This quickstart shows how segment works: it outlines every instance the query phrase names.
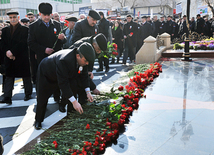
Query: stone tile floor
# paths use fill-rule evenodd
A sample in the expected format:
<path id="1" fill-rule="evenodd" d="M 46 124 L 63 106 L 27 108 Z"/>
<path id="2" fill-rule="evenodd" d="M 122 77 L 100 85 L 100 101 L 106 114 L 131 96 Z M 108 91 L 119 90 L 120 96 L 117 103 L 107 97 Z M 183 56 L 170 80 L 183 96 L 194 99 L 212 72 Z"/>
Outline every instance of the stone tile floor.
<path id="1" fill-rule="evenodd" d="M 195 59 L 191 62 L 184 62 L 179 59 L 166 59 L 162 58 L 163 71 L 158 78 L 156 78 L 152 84 L 146 89 L 145 93 L 148 97 L 145 99 L 141 99 L 139 109 L 133 113 L 133 116 L 131 116 L 130 121 L 126 126 L 125 132 L 121 134 L 116 145 L 112 144 L 112 146 L 106 149 L 105 155 L 115 155 L 119 154 L 130 155 L 151 155 L 149 154 L 158 155 L 203 155 L 214 154 L 214 76 L 214 59 Z"/>

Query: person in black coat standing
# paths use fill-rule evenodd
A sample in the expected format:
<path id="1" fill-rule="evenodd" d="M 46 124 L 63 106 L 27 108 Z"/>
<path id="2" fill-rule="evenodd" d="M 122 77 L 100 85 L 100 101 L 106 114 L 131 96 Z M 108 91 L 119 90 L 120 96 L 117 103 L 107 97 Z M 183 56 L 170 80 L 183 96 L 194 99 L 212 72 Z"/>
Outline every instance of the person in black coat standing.
<path id="1" fill-rule="evenodd" d="M 2 28 L 4 28 L 0 26 L 0 72 L 2 75 L 2 82 L 3 80 L 2 85 L 2 93 L 4 91 L 4 87 L 5 77 L 6 79 L 5 74 L 5 68 L 4 59 L 5 53 L 3 52 L 2 45 L 3 47 L 2 42 L 1 36 L 2 34 Z"/>
<path id="2" fill-rule="evenodd" d="M 123 32 L 125 41 L 125 49 L 123 59 L 123 64 L 126 64 L 126 62 L 129 54 L 130 57 L 130 61 L 133 62 L 134 62 L 135 58 L 137 43 L 137 37 L 138 27 L 137 23 L 133 22 L 133 17 L 131 15 L 127 15 L 127 22 L 124 26 Z"/>
<path id="3" fill-rule="evenodd" d="M 99 30 L 97 25 L 95 24 L 97 24 L 97 20 L 100 20 L 101 18 L 99 14 L 94 10 L 90 10 L 88 15 L 86 19 L 78 21 L 75 26 L 74 29 L 72 40 L 73 44 L 74 43 L 84 37 L 88 37 L 99 33 Z"/>
<path id="4" fill-rule="evenodd" d="M 160 35 L 166 32 L 166 26 L 165 17 L 163 16 L 159 19 L 161 19 L 161 23 L 159 28 L 160 32 L 159 30 L 160 34 Z"/>
<path id="5" fill-rule="evenodd" d="M 175 27 L 175 25 L 173 21 L 172 22 L 172 17 L 170 16 L 167 17 L 166 28 L 166 33 L 167 33 L 171 36 L 171 40 L 175 39 L 174 38 L 176 25 Z"/>
<path id="6" fill-rule="evenodd" d="M 99 33 L 105 34 L 104 35 L 107 39 L 108 37 L 109 25 L 109 21 L 105 18 L 103 12 L 99 12 L 99 14 L 101 18 L 98 24 L 99 29 Z M 106 72 L 110 71 L 109 70 L 109 58 L 104 57 L 100 57 L 99 59 L 98 57 L 99 67 L 97 70 L 97 72 L 102 71 L 103 71 L 103 63 L 104 61 L 105 71 Z"/>
<path id="7" fill-rule="evenodd" d="M 119 63 L 119 58 L 122 54 L 123 41 L 122 43 L 122 41 L 124 38 L 122 27 L 119 22 L 120 21 L 115 21 L 113 26 L 112 29 L 112 39 L 114 43 L 116 43 L 118 48 L 117 49 L 118 54 L 117 57 L 117 63 Z M 115 63 L 115 59 L 113 58 L 112 57 L 112 62 L 110 63 Z"/>
<path id="8" fill-rule="evenodd" d="M 30 72 L 30 68 L 28 50 L 27 40 L 28 34 L 28 28 L 24 26 L 23 26 L 19 23 L 18 14 L 20 14 L 16 11 L 10 11 L 6 14 L 9 16 L 10 22 L 10 26 L 6 27 L 2 29 L 2 48 L 3 52 L 5 55 L 4 63 L 5 63 L 6 72 L 6 76 L 4 90 L 4 97 L 1 103 L 5 103 L 12 104 L 12 92 L 14 84 L 15 77 L 21 77 L 23 80 L 25 92 L 25 96 L 24 100 L 26 101 L 30 99 L 31 99 L 32 89 L 31 77 Z"/>
<path id="9" fill-rule="evenodd" d="M 43 122 L 45 115 L 47 104 L 49 98 L 53 92 L 53 90 L 59 86 L 61 90 L 63 95 L 66 99 L 70 101 L 68 105 L 68 109 L 71 109 L 71 103 L 73 104 L 73 108 L 81 114 L 84 113 L 80 103 L 76 99 L 76 94 L 78 93 L 78 89 L 85 89 L 85 93 L 86 93 L 89 101 L 92 102 L 93 98 L 90 92 L 89 84 L 88 71 L 88 66 L 89 62 L 93 63 L 95 59 L 95 53 L 92 46 L 88 43 L 83 43 L 79 48 L 69 49 L 59 51 L 42 60 L 38 68 L 37 96 L 37 105 L 36 112 L 34 128 L 38 130 L 42 128 L 41 122 Z"/>
<path id="10" fill-rule="evenodd" d="M 40 17 L 42 17 L 35 22 L 30 25 L 29 28 L 28 42 L 30 49 L 36 53 L 37 64 L 39 65 L 42 60 L 43 59 L 48 56 L 62 49 L 63 44 L 66 43 L 66 38 L 64 34 L 59 32 L 63 31 L 61 29 L 60 23 L 56 21 L 51 19 L 52 8 L 51 4 L 47 3 L 42 3 L 39 5 Z M 61 90 L 57 89 L 54 94 L 54 99 L 58 104 L 60 101 L 60 91 Z"/>
<path id="11" fill-rule="evenodd" d="M 153 34 L 153 38 L 154 36 L 156 38 L 159 33 L 160 36 L 160 27 L 161 23 L 157 18 L 157 16 L 154 16 L 154 22 L 153 22 L 155 26 L 155 30 Z"/>
<path id="12" fill-rule="evenodd" d="M 204 28 L 205 22 L 203 18 L 202 19 L 200 14 L 198 14 L 197 17 L 196 26 L 194 27 L 196 27 L 195 31 L 200 35 L 204 35 Z"/>
<path id="13" fill-rule="evenodd" d="M 148 23 L 146 19 L 148 18 L 145 16 L 143 16 L 142 19 L 141 29 L 140 34 L 141 34 L 141 38 L 142 46 L 144 44 L 144 40 L 149 36 L 152 35 L 152 28 L 151 24 Z"/>

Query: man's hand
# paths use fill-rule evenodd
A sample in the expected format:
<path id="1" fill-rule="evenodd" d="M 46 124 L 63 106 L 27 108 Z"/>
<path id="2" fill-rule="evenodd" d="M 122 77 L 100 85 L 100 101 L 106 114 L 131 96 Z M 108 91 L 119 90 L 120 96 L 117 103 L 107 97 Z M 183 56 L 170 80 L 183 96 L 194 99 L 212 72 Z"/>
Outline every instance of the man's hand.
<path id="1" fill-rule="evenodd" d="M 81 114 L 83 113 L 83 110 L 80 103 L 75 100 L 76 101 L 72 102 L 73 106 L 74 109 Z"/>
<path id="2" fill-rule="evenodd" d="M 200 34 L 203 35 L 203 33 Z"/>
<path id="3" fill-rule="evenodd" d="M 64 40 L 65 36 L 62 32 L 61 34 L 58 35 L 58 39 L 63 40 Z"/>
<path id="4" fill-rule="evenodd" d="M 89 74 L 91 79 L 95 78 L 94 77 L 94 76 L 92 72 L 88 72 L 88 74 Z"/>
<path id="5" fill-rule="evenodd" d="M 129 34 L 130 37 L 132 37 L 132 34 Z"/>
<path id="6" fill-rule="evenodd" d="M 55 51 L 51 48 L 46 48 L 45 53 L 49 55 L 53 53 Z"/>
<path id="7" fill-rule="evenodd" d="M 37 59 L 37 55 L 35 53 L 35 59 Z"/>
<path id="8" fill-rule="evenodd" d="M 13 59 L 13 55 L 11 51 L 9 49 L 6 53 L 6 55 L 9 59 Z"/>
<path id="9" fill-rule="evenodd" d="M 90 92 L 87 92 L 87 97 L 89 102 L 93 102 L 93 98 Z"/>
<path id="10" fill-rule="evenodd" d="M 99 95 L 100 93 L 101 92 L 97 89 L 95 89 L 92 91 L 95 95 Z"/>
<path id="11" fill-rule="evenodd" d="M 115 38 L 112 38 L 112 40 L 115 40 Z"/>
<path id="12" fill-rule="evenodd" d="M 124 39 L 126 39 L 128 37 L 124 35 Z"/>
<path id="13" fill-rule="evenodd" d="M 174 36 L 174 34 L 171 35 Z"/>

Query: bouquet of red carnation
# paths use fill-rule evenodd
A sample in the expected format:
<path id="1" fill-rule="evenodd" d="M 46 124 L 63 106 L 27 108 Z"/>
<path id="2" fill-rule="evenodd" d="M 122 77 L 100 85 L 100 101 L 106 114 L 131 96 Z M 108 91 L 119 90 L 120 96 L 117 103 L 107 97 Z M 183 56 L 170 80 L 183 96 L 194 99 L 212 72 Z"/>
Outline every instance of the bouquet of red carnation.
<path id="1" fill-rule="evenodd" d="M 111 58 L 109 57 L 115 58 L 118 54 L 117 49 L 117 47 L 118 49 L 117 44 L 108 42 L 107 45 L 107 50 L 106 51 L 102 51 L 100 55 L 99 54 L 99 59 L 100 57 Z"/>

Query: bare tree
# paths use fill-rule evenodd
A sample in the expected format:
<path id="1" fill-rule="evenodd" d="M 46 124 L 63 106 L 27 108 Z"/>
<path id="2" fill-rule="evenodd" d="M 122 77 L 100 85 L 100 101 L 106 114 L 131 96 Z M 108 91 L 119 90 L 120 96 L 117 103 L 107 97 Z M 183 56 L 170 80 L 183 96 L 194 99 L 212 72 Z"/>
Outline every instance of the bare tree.
<path id="1" fill-rule="evenodd" d="M 203 0 L 208 6 L 211 10 L 214 16 L 214 7 L 213 3 L 214 1 L 212 0 Z"/>

